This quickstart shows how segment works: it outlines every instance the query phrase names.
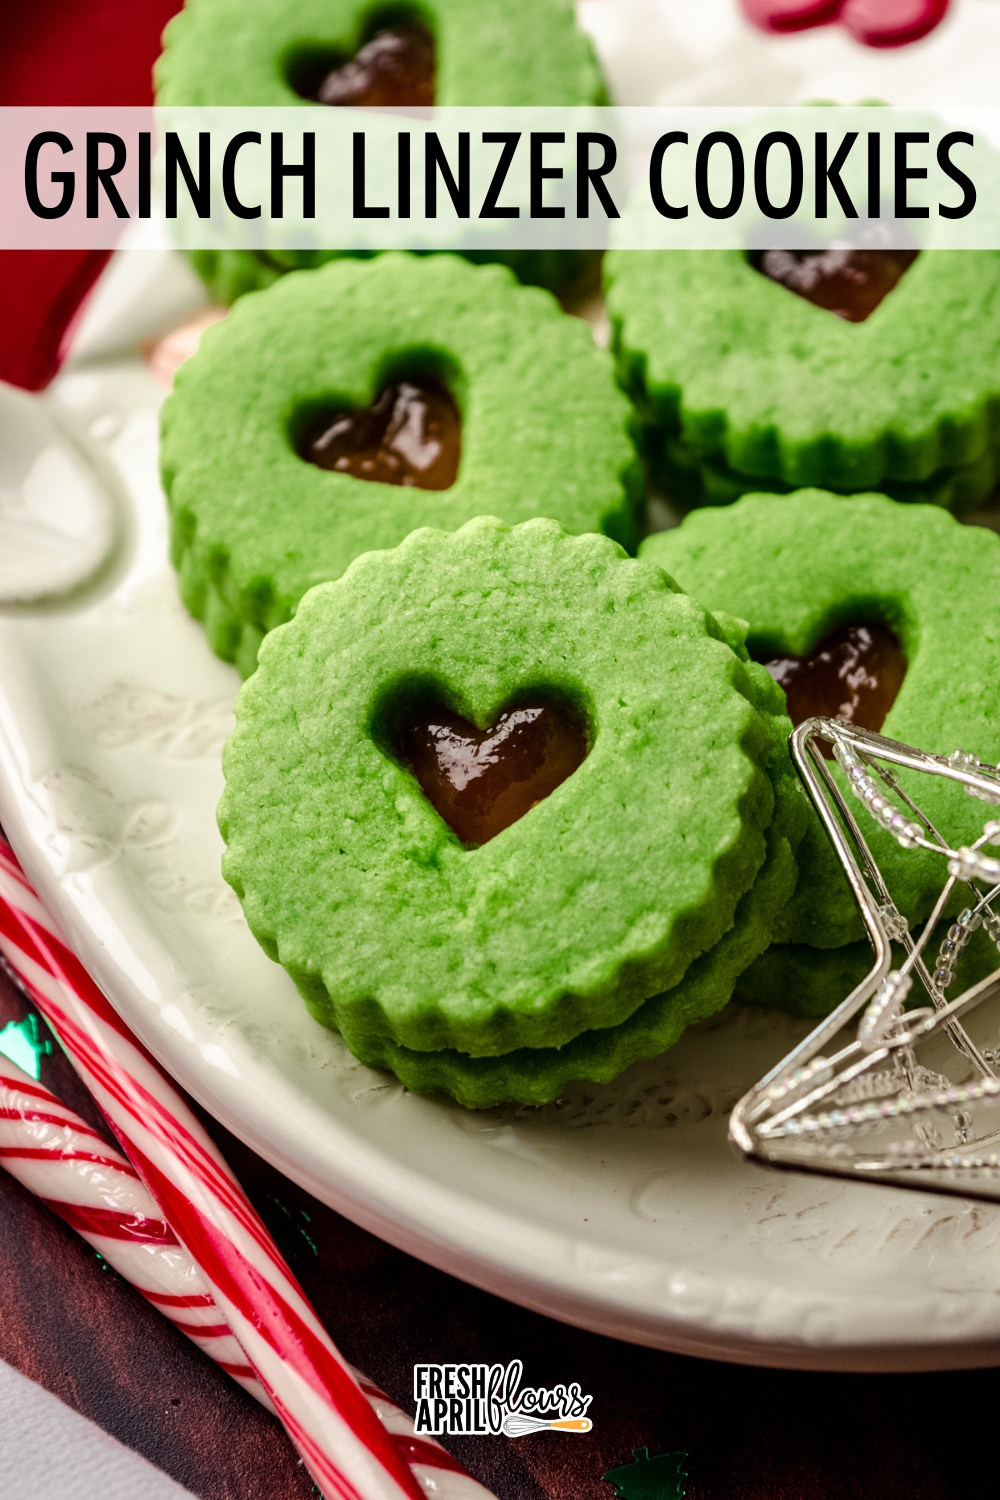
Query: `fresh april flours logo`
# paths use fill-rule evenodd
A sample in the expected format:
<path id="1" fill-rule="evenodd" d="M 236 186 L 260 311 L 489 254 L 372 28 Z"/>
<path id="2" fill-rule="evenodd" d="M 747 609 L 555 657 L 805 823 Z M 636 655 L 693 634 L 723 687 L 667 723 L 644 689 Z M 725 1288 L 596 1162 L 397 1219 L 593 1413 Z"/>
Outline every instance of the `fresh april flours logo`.
<path id="1" fill-rule="evenodd" d="M 593 1398 L 583 1394 L 578 1382 L 546 1388 L 520 1387 L 524 1364 L 518 1359 L 508 1365 L 464 1364 L 422 1364 L 414 1366 L 415 1432 L 432 1436 L 459 1435 L 505 1435 L 514 1437 L 545 1430 L 578 1433 L 590 1432 L 593 1423 L 586 1414 Z"/>

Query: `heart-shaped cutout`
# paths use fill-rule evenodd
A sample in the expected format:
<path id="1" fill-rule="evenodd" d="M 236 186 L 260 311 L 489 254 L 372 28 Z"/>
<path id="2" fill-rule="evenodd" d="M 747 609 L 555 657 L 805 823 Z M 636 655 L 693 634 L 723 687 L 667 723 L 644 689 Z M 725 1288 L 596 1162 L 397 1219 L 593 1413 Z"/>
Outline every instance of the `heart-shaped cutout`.
<path id="1" fill-rule="evenodd" d="M 410 717 L 398 734 L 396 748 L 400 758 L 409 765 L 428 800 L 465 845 L 480 847 L 522 817 L 578 769 L 588 751 L 586 731 L 576 714 L 560 704 L 534 702 L 505 710 L 491 726 L 481 730 L 462 717 L 446 709 L 425 709 Z"/>
<path id="2" fill-rule="evenodd" d="M 385 384 L 370 407 L 323 414 L 310 424 L 299 450 L 302 457 L 320 467 L 372 481 L 438 491 L 449 489 L 456 481 L 461 450 L 461 419 L 453 398 L 439 381 L 418 377 Z"/>
<path id="3" fill-rule="evenodd" d="M 747 258 L 757 271 L 813 304 L 827 309 L 846 321 L 857 323 L 864 321 L 892 289 L 916 258 L 919 251 L 906 249 L 870 249 L 861 247 L 833 246 L 823 250 L 798 251 L 779 249 L 750 252 Z"/>
<path id="4" fill-rule="evenodd" d="M 774 658 L 763 663 L 772 677 L 784 689 L 789 716 L 795 726 L 815 716 L 838 718 L 879 733 L 906 676 L 907 663 L 897 636 L 882 624 L 847 624 L 830 633 L 807 656 Z M 825 742 L 820 746 L 827 758 L 832 758 L 832 747 Z"/>
<path id="5" fill-rule="evenodd" d="M 431 33 L 418 22 L 401 23 L 380 29 L 351 57 L 345 58 L 344 53 L 311 47 L 298 47 L 289 67 L 289 83 L 301 97 L 331 106 L 349 107 L 376 106 L 385 108 L 428 107 L 435 103 L 435 41 Z"/>

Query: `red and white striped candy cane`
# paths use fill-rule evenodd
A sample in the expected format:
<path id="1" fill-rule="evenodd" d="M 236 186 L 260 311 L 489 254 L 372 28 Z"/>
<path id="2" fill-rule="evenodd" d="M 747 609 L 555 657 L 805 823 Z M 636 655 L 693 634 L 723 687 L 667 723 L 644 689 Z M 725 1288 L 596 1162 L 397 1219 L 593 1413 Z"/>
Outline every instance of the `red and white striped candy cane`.
<path id="1" fill-rule="evenodd" d="M 160 1210 L 125 1158 L 44 1086 L 0 1053 L 0 1164 L 82 1236 L 120 1274 L 268 1410 L 274 1408 L 219 1311 L 194 1262 L 162 1218 Z M 416 1435 L 413 1420 L 360 1372 L 350 1367 L 361 1389 L 420 1486 L 437 1500 L 492 1500 L 487 1491 L 433 1439 Z"/>
<path id="2" fill-rule="evenodd" d="M 378 1387 L 354 1367 L 350 1367 L 361 1388 L 381 1421 L 406 1459 L 416 1480 L 433 1500 L 495 1500 L 492 1492 L 487 1490 L 432 1438 L 416 1435 L 412 1418 L 400 1408 Z"/>
<path id="3" fill-rule="evenodd" d="M 222 1318 L 202 1277 L 127 1160 L 45 1087 L 0 1053 L 0 1164 L 87 1241 L 119 1273 L 260 1402 L 271 1405 L 246 1361 L 246 1356 Z"/>
<path id="4" fill-rule="evenodd" d="M 69 948 L 28 883 L 9 847 L 0 839 L 0 948 L 59 1038 L 76 1069 L 108 1119 L 130 1161 L 200 1271 L 215 1302 L 326 1500 L 421 1500 L 421 1487 L 372 1409 L 219 1152 L 159 1065 L 131 1034 Z"/>

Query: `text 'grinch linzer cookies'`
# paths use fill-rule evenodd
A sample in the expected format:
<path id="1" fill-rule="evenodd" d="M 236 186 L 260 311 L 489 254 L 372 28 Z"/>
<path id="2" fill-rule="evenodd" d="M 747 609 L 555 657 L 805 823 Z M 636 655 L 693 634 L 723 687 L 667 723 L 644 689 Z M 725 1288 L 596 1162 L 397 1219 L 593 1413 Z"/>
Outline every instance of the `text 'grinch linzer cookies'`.
<path id="1" fill-rule="evenodd" d="M 939 508 L 902 506 L 880 495 L 840 497 L 815 490 L 785 496 L 748 495 L 729 509 L 694 511 L 678 529 L 649 538 L 641 549 L 709 607 L 725 608 L 749 621 L 749 650 L 785 684 L 793 721 L 816 715 L 844 718 L 934 753 L 949 754 L 959 747 L 993 763 L 1000 743 L 1000 537 L 980 528 L 964 527 Z M 862 937 L 861 921 L 831 844 L 813 815 L 799 852 L 800 884 L 775 930 L 780 942 L 833 948 Z M 911 922 L 927 917 L 940 888 L 939 859 L 901 848 L 890 834 L 866 822 L 864 831 L 897 906 Z M 940 779 L 921 777 L 918 802 L 934 824 L 958 844 L 978 837 L 983 820 L 962 787 Z M 965 902 L 957 888 L 955 911 Z"/>
<path id="2" fill-rule="evenodd" d="M 773 916 L 794 886 L 793 829 L 775 817 L 774 749 L 788 728 L 770 712 L 779 695 L 722 640 L 724 628 L 653 566 L 633 562 L 608 538 L 569 536 L 550 520 L 511 527 L 482 517 L 453 534 L 421 529 L 394 550 L 361 556 L 339 581 L 311 590 L 291 623 L 265 641 L 258 670 L 238 696 L 236 729 L 227 744 L 220 826 L 227 844 L 224 870 L 260 943 L 290 972 L 316 1019 L 339 1030 L 360 1060 L 392 1068 L 416 1089 L 445 1088 L 470 1105 L 554 1097 L 567 1077 L 603 1077 L 673 1041 L 688 1021 L 726 1002 L 737 972 L 767 945 Z M 690 975 L 692 988 L 669 1016 L 648 997 L 683 987 Z"/>
<path id="3" fill-rule="evenodd" d="M 878 489 L 902 500 L 925 500 L 961 511 L 989 494 L 1000 472 L 1000 444 L 995 415 L 1000 392 L 1000 251 L 925 251 L 920 254 L 832 249 L 815 255 L 799 252 L 619 252 L 607 258 L 608 300 L 621 379 L 639 408 L 649 460 L 669 495 L 686 504 L 726 504 L 743 492 L 815 485 L 846 493 Z"/>
<path id="4" fill-rule="evenodd" d="M 606 102 L 606 88 L 589 40 L 576 26 L 571 0 L 504 0 L 503 5 L 474 0 L 428 0 L 380 8 L 362 0 L 220 0 L 190 0 L 164 30 L 164 52 L 156 65 L 157 102 L 162 105 L 303 106 L 582 106 Z M 267 285 L 287 269 L 315 265 L 340 253 L 331 250 L 314 252 L 197 251 L 191 255 L 196 268 L 218 299 L 228 303 L 247 291 Z M 483 258 L 505 261 L 527 282 L 556 288 L 578 276 L 592 257 L 573 251 L 543 250 L 492 253 Z"/>
<path id="5" fill-rule="evenodd" d="M 162 416 L 161 468 L 171 513 L 172 551 L 185 605 L 204 624 L 213 650 L 249 674 L 264 632 L 290 618 L 301 596 L 317 582 L 337 578 L 361 552 L 394 546 L 419 525 L 455 529 L 482 512 L 516 523 L 538 515 L 553 517 L 572 532 L 603 531 L 629 547 L 636 541 L 641 479 L 627 427 L 631 408 L 614 384 L 610 355 L 594 346 L 588 326 L 564 315 L 548 293 L 519 286 L 505 267 L 473 267 L 451 255 L 418 258 L 393 252 L 368 261 L 346 260 L 289 276 L 267 291 L 242 299 L 225 322 L 207 331 L 197 353 L 182 367 Z"/>

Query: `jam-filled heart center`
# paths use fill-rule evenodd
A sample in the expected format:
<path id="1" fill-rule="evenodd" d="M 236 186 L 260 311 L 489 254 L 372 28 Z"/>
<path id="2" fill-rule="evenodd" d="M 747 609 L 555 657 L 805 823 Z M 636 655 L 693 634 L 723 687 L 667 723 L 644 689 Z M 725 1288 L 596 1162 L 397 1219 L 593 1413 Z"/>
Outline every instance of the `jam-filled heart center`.
<path id="1" fill-rule="evenodd" d="M 764 663 L 767 670 L 785 691 L 788 713 L 795 726 L 812 717 L 838 718 L 879 733 L 905 679 L 907 663 L 897 636 L 882 624 L 846 625 L 829 634 L 811 653 L 803 657 L 778 657 Z M 822 750 L 831 759 L 832 748 L 823 741 Z"/>
<path id="2" fill-rule="evenodd" d="M 796 251 L 777 249 L 749 252 L 748 259 L 754 269 L 807 300 L 853 323 L 864 321 L 898 282 L 919 253 L 915 250 L 830 247 L 821 251 Z"/>
<path id="3" fill-rule="evenodd" d="M 427 376 L 390 382 L 378 393 L 371 407 L 325 412 L 312 421 L 299 446 L 300 456 L 322 468 L 348 474 L 360 479 L 438 491 L 449 489 L 456 481 L 461 449 L 461 419 L 453 398 L 441 383 Z"/>
<path id="4" fill-rule="evenodd" d="M 325 72 L 308 91 L 308 95 L 329 106 L 429 107 L 435 103 L 435 50 L 433 37 L 426 28 L 417 23 L 402 23 L 380 29 L 358 51 L 353 58 Z"/>
<path id="5" fill-rule="evenodd" d="M 490 727 L 481 730 L 450 710 L 419 710 L 402 725 L 395 746 L 399 758 L 409 765 L 427 798 L 464 844 L 479 847 L 513 824 L 564 782 L 584 761 L 589 746 L 583 724 L 570 709 L 558 704 L 535 702 L 508 709 Z"/>

